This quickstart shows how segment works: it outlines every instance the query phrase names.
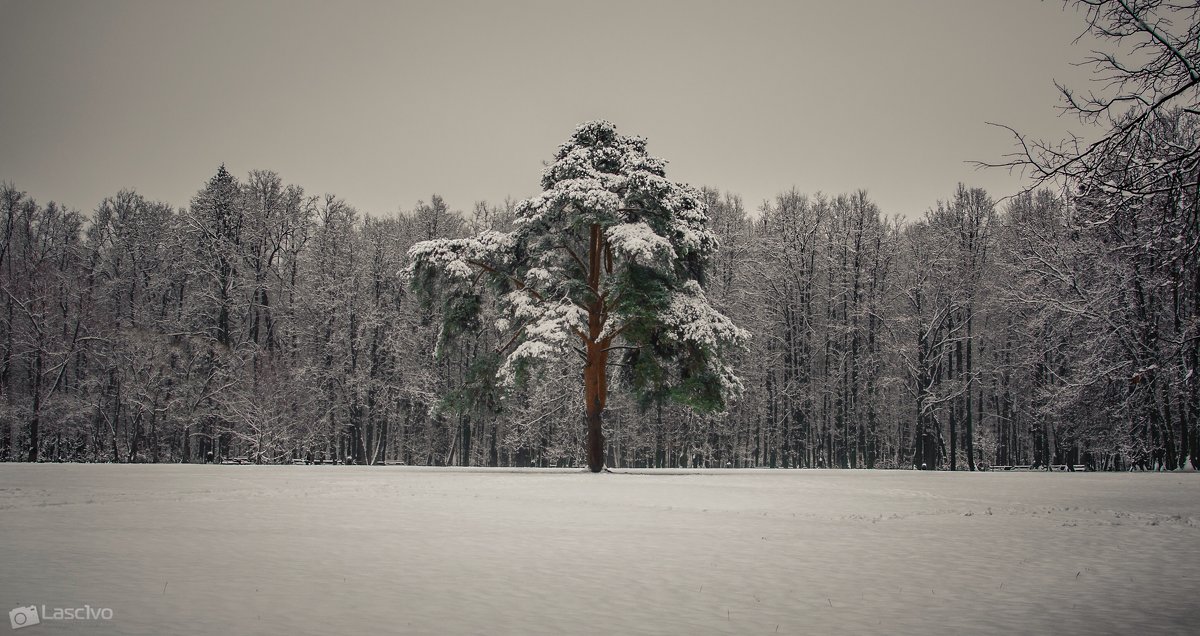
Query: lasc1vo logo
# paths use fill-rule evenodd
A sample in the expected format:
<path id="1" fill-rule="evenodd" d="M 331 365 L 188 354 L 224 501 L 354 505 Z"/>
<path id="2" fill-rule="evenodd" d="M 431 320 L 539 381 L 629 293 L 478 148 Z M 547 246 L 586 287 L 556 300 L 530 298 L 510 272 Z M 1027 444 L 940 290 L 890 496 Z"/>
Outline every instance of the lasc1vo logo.
<path id="1" fill-rule="evenodd" d="M 25 607 L 19 607 L 12 609 L 9 613 L 11 628 L 15 630 L 21 628 L 39 624 L 40 622 L 37 607 L 32 605 Z"/>
<path id="2" fill-rule="evenodd" d="M 113 610 L 109 608 L 96 608 L 89 605 L 85 605 L 78 607 L 53 607 L 48 609 L 44 604 L 39 608 L 38 606 L 17 607 L 9 612 L 11 629 L 17 629 L 38 624 L 44 621 L 99 620 L 113 620 Z"/>

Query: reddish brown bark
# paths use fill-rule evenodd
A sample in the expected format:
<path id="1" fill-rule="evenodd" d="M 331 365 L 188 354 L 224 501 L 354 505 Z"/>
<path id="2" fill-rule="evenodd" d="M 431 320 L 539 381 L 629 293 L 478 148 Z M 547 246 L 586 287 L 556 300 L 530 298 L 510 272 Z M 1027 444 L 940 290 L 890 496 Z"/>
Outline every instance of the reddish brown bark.
<path id="1" fill-rule="evenodd" d="M 607 369 L 608 347 L 612 337 L 600 338 L 605 320 L 604 303 L 600 293 L 602 241 L 601 227 L 594 223 L 591 227 L 588 272 L 588 286 L 592 293 L 592 298 L 588 305 L 588 332 L 585 347 L 586 360 L 584 372 L 586 421 L 587 425 L 586 449 L 589 471 L 599 472 L 604 469 L 605 447 L 602 425 L 602 416 L 607 396 Z"/>
<path id="2" fill-rule="evenodd" d="M 595 343 L 589 343 L 587 349 L 588 360 L 584 371 L 586 408 L 587 434 L 586 447 L 589 471 L 599 472 L 604 468 L 605 446 L 602 428 L 602 415 L 606 400 L 606 374 L 605 370 L 607 354 Z"/>

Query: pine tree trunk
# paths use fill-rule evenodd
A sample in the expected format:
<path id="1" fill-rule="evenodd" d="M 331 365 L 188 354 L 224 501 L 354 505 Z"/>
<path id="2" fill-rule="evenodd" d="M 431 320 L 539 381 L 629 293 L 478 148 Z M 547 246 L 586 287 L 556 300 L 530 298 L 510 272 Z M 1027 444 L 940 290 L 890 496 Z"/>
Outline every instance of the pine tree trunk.
<path id="1" fill-rule="evenodd" d="M 595 299 L 588 306 L 589 331 L 586 346 L 586 360 L 584 374 L 586 419 L 587 423 L 586 452 L 589 471 L 594 472 L 603 471 L 605 459 L 605 446 L 602 427 L 602 417 L 607 395 L 607 382 L 606 373 L 609 338 L 599 339 L 603 326 L 603 301 L 600 297 L 601 255 L 603 247 L 602 232 L 599 224 L 593 224 L 591 228 L 588 283 Z"/>
<path id="2" fill-rule="evenodd" d="M 588 467 L 591 472 L 600 472 L 604 467 L 604 440 L 602 426 L 602 415 L 605 401 L 604 388 L 605 383 L 604 379 L 605 371 L 600 348 L 594 344 L 588 344 L 588 361 L 584 372 L 587 432 L 586 447 Z"/>

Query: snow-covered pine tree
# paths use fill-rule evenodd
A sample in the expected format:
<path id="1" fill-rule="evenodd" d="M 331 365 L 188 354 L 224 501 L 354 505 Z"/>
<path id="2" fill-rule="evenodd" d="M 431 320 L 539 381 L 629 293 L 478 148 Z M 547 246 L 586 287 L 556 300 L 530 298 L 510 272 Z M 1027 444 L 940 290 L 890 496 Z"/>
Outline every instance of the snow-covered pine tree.
<path id="1" fill-rule="evenodd" d="M 723 411 L 728 398 L 742 389 L 740 380 L 723 361 L 724 354 L 747 341 L 748 333 L 710 306 L 702 287 L 705 262 L 718 246 L 710 229 L 701 192 L 665 178 L 665 161 L 647 154 L 645 138 L 623 136 L 606 120 L 581 124 L 542 173 L 542 193 L 519 203 L 513 232 L 486 231 L 471 238 L 428 240 L 411 247 L 405 274 L 418 294 L 443 297 L 443 337 L 450 337 L 477 322 L 484 288 L 497 295 L 503 316 L 495 326 L 503 335 L 495 358 L 500 385 L 523 382 L 537 363 L 562 356 L 579 355 L 583 366 L 588 466 L 593 473 L 602 470 L 605 458 L 602 419 L 608 393 L 609 355 L 618 354 L 625 382 L 643 405 L 669 398 L 701 411 Z"/>

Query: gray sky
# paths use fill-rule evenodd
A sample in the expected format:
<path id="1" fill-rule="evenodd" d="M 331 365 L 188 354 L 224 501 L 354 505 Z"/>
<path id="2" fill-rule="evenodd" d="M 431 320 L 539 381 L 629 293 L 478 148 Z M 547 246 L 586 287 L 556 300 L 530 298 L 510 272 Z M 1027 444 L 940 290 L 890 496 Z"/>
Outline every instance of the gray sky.
<path id="1" fill-rule="evenodd" d="M 997 159 L 1012 148 L 1009 136 L 984 122 L 1001 121 L 1036 135 L 1058 137 L 1075 122 L 1058 116 L 1053 77 L 1081 86 L 1088 75 L 1070 65 L 1088 51 L 1070 42 L 1084 27 L 1080 16 L 1057 2 L 976 0 L 776 2 L 362 2 L 146 2 L 22 0 L 0 2 L 6 30 L 0 42 L 0 177 L 36 197 L 91 211 L 102 198 L 126 187 L 182 207 L 223 162 L 240 178 L 252 169 L 270 169 L 312 193 L 334 192 L 364 212 L 386 215 L 439 192 L 453 208 L 468 210 L 474 201 L 535 194 L 543 163 L 582 120 L 608 118 L 624 133 L 646 136 L 652 153 L 668 159 L 668 177 L 740 193 L 750 209 L 788 187 L 834 193 L 865 187 L 887 214 L 918 215 L 963 182 L 986 187 L 997 199 L 1014 191 L 1020 182 L 1001 171 L 978 172 L 963 161 Z"/>

